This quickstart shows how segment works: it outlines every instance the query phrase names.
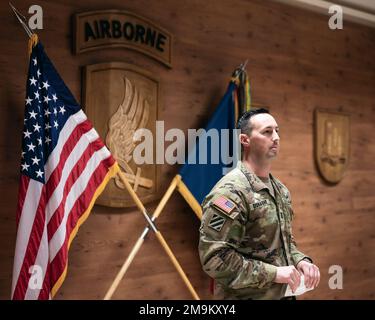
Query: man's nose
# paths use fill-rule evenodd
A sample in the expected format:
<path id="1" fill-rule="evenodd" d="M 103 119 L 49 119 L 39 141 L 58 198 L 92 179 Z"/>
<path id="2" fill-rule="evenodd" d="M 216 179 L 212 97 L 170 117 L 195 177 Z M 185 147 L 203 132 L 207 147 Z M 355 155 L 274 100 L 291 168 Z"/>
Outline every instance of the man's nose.
<path id="1" fill-rule="evenodd" d="M 279 141 L 280 139 L 280 138 L 276 130 L 273 131 L 272 140 L 275 141 Z"/>

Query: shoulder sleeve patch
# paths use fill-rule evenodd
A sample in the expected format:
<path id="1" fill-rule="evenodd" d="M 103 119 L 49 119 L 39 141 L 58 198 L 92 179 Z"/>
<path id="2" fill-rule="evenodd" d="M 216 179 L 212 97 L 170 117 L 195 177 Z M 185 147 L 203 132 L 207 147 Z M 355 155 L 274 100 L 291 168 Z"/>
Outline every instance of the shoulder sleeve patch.
<path id="1" fill-rule="evenodd" d="M 219 196 L 212 202 L 212 206 L 213 206 L 218 209 L 226 215 L 232 218 L 231 214 L 236 207 L 234 202 L 230 200 L 224 196 Z"/>
<path id="2" fill-rule="evenodd" d="M 209 227 L 217 231 L 218 232 L 220 232 L 225 222 L 225 219 L 219 215 L 215 213 L 212 217 L 208 224 Z"/>

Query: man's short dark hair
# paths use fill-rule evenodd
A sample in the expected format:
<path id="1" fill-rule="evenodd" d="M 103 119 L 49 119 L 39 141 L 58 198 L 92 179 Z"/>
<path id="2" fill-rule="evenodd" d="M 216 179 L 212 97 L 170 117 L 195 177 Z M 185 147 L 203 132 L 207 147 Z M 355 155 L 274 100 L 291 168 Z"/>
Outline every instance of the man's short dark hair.
<path id="1" fill-rule="evenodd" d="M 250 124 L 250 118 L 258 114 L 266 113 L 269 114 L 269 112 L 267 109 L 263 108 L 256 108 L 254 109 L 249 110 L 251 111 L 247 111 L 244 113 L 242 115 L 239 119 L 237 125 L 237 129 L 241 130 L 241 134 L 242 133 L 249 135 L 251 134 L 252 128 Z"/>

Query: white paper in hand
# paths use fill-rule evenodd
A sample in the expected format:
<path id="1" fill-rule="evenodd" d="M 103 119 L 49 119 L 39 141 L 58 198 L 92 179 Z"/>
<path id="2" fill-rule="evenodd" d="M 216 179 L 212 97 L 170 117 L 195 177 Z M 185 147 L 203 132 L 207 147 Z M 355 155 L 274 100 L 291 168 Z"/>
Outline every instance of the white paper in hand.
<path id="1" fill-rule="evenodd" d="M 296 291 L 293 293 L 289 284 L 288 285 L 284 296 L 287 297 L 292 296 L 296 296 L 304 294 L 305 292 L 313 290 L 313 286 L 312 288 L 306 288 L 304 282 L 304 277 L 305 276 L 301 275 L 301 279 L 300 284 Z"/>

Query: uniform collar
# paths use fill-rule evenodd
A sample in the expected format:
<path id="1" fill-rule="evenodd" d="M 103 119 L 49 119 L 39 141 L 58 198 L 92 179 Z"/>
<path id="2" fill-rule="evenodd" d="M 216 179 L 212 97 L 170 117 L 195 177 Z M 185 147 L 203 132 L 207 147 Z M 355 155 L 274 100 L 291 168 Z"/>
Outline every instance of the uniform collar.
<path id="1" fill-rule="evenodd" d="M 270 182 L 274 185 L 274 188 L 275 196 L 273 196 L 267 185 L 254 173 L 250 171 L 242 161 L 238 161 L 237 168 L 241 170 L 248 180 L 251 187 L 255 192 L 259 192 L 259 191 L 264 189 L 268 190 L 270 196 L 276 200 L 281 194 L 282 185 L 279 182 L 271 173 L 269 174 L 270 178 Z"/>
<path id="2" fill-rule="evenodd" d="M 266 185 L 257 175 L 250 171 L 242 161 L 238 161 L 237 166 L 237 168 L 241 170 L 241 172 L 245 175 L 249 182 L 253 190 L 257 192 L 263 189 L 267 189 L 268 191 L 268 187 Z M 270 175 L 270 179 L 272 180 L 273 178 L 271 174 Z"/>

